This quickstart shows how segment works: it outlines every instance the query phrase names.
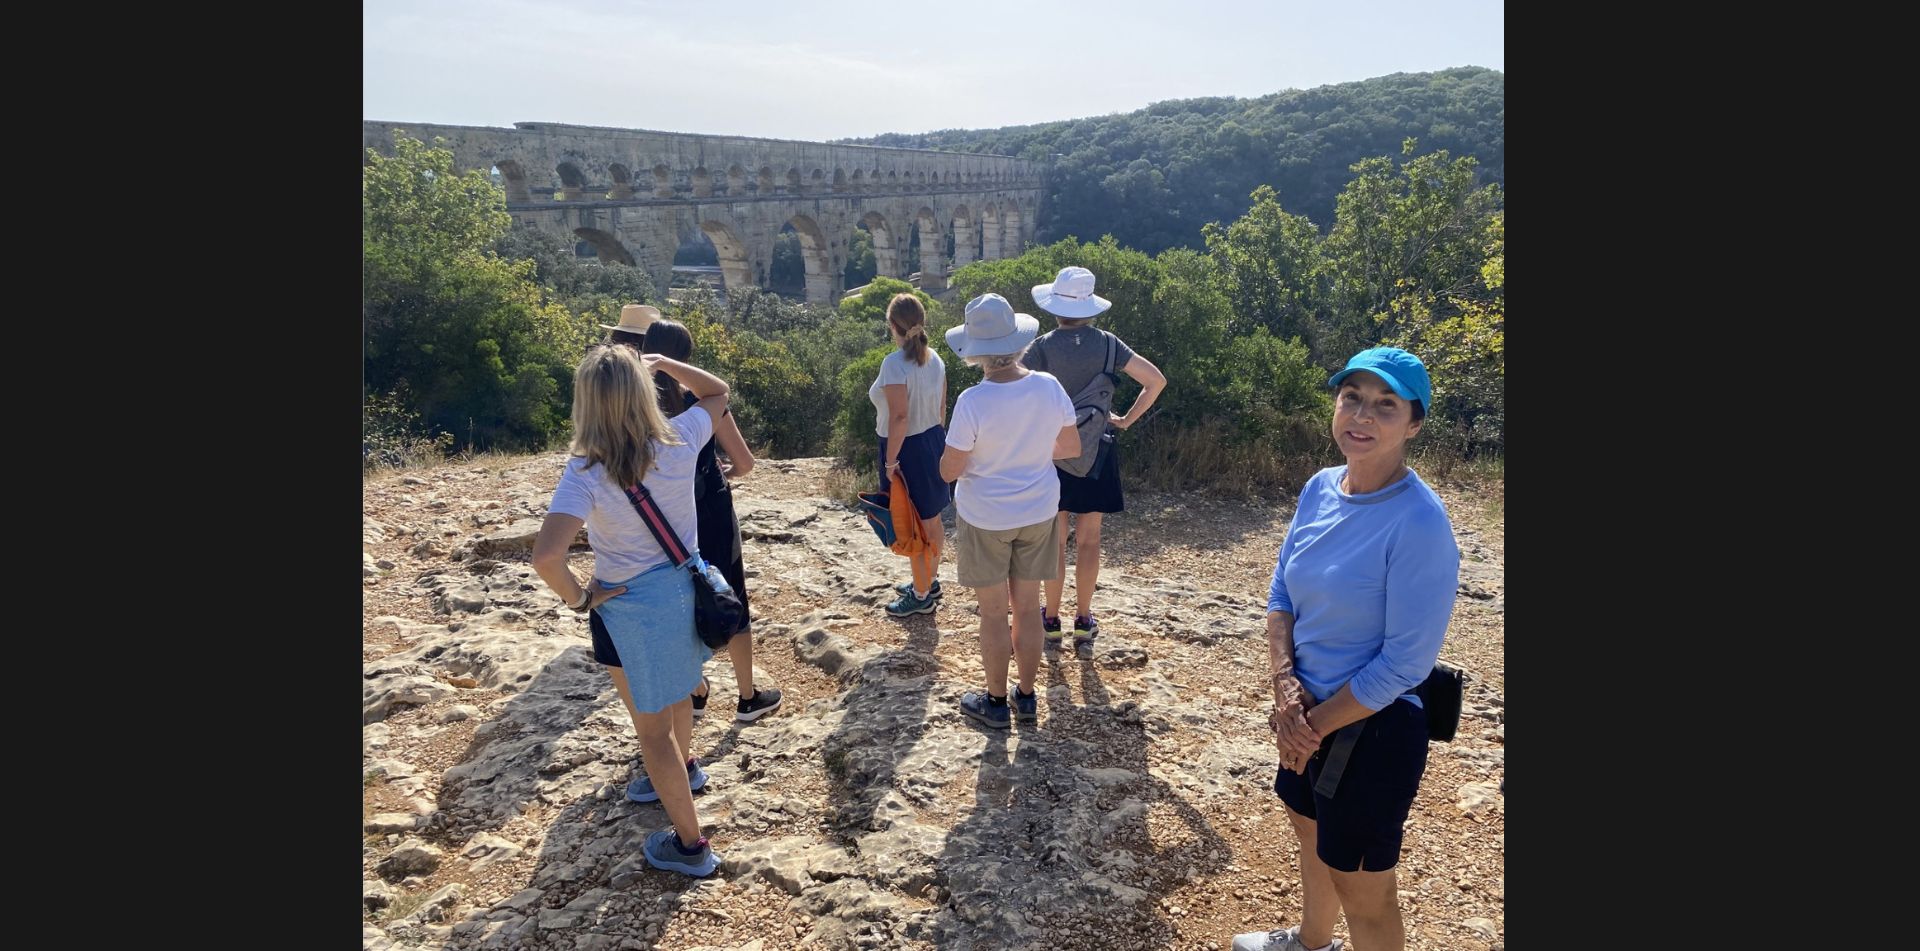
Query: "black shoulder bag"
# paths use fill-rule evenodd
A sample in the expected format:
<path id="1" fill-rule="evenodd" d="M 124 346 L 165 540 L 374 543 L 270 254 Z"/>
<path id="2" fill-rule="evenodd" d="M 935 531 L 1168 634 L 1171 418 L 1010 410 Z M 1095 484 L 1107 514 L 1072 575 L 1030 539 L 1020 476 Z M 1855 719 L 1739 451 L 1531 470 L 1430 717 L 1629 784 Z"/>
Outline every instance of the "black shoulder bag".
<path id="1" fill-rule="evenodd" d="M 709 648 L 717 651 L 725 648 L 742 627 L 745 620 L 745 606 L 718 569 L 710 563 L 703 562 L 704 570 L 691 570 L 694 593 L 694 619 L 697 634 Z M 624 490 L 660 546 L 677 568 L 688 567 L 692 558 L 643 484 Z"/>

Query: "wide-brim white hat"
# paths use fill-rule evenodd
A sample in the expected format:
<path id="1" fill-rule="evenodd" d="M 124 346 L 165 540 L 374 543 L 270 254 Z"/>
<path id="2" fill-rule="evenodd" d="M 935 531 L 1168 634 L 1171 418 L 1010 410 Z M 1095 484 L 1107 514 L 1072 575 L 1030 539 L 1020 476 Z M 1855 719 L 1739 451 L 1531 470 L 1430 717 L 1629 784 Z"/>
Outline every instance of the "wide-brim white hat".
<path id="1" fill-rule="evenodd" d="M 1009 302 L 998 293 L 988 293 L 975 298 L 967 303 L 963 323 L 947 331 L 945 337 L 948 346 L 960 358 L 1017 353 L 1025 349 L 1038 335 L 1039 323 L 1033 316 L 1015 312 Z"/>
<path id="2" fill-rule="evenodd" d="M 1111 307 L 1111 302 L 1093 293 L 1095 285 L 1095 275 L 1085 267 L 1069 266 L 1059 272 L 1054 282 L 1032 287 L 1032 294 L 1038 306 L 1050 314 L 1070 318 L 1084 318 L 1096 316 Z"/>

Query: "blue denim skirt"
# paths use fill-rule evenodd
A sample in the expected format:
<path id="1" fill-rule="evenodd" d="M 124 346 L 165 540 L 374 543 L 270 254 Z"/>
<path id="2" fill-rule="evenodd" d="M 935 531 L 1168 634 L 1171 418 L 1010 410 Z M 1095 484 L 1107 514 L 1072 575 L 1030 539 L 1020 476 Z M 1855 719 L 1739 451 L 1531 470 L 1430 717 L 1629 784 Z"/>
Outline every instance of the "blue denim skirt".
<path id="1" fill-rule="evenodd" d="M 595 608 L 617 650 L 637 711 L 655 714 L 690 695 L 700 683 L 702 666 L 713 655 L 694 630 L 693 584 L 688 570 L 664 563 L 623 581 L 600 580 L 603 587 L 627 587 L 626 591 Z M 701 564 L 697 558 L 689 566 Z"/>

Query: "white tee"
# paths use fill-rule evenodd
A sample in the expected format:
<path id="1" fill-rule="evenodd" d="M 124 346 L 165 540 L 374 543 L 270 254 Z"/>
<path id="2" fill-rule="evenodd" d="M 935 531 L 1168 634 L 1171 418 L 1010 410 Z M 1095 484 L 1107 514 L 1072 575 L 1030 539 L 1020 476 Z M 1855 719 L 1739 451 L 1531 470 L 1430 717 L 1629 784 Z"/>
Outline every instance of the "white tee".
<path id="1" fill-rule="evenodd" d="M 996 531 L 1024 527 L 1054 518 L 1058 510 L 1059 482 L 1053 462 L 1053 449 L 1060 430 L 1076 423 L 1072 402 L 1055 377 L 1045 372 L 1035 372 L 1007 384 L 984 381 L 962 392 L 954 405 L 945 444 L 972 453 L 968 467 L 957 482 L 956 505 L 959 516 L 978 528 Z"/>
<path id="2" fill-rule="evenodd" d="M 595 555 L 594 576 L 604 582 L 624 581 L 650 568 L 670 561 L 621 487 L 616 486 L 603 465 L 587 470 L 585 458 L 570 457 L 549 506 L 549 511 L 584 519 Z M 713 421 L 704 408 L 695 407 L 667 421 L 684 442 L 676 446 L 654 442 L 654 468 L 641 480 L 689 553 L 697 551 L 697 521 L 694 497 L 694 475 L 700 448 L 712 437 Z"/>

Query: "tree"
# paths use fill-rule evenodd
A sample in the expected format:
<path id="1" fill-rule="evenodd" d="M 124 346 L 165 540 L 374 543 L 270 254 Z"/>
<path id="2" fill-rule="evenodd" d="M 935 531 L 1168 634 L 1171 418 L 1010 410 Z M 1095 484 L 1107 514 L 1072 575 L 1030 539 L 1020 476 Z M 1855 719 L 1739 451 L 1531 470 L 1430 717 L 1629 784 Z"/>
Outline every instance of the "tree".
<path id="1" fill-rule="evenodd" d="M 392 158 L 367 149 L 363 175 L 363 384 L 369 396 L 393 395 L 406 401 L 400 413 L 419 416 L 428 432 L 451 432 L 458 447 L 539 447 L 564 426 L 574 361 L 594 332 L 588 322 L 545 300 L 531 262 L 509 262 L 495 251 L 511 225 L 503 194 L 483 171 L 455 172 L 450 152 L 397 134 Z"/>

